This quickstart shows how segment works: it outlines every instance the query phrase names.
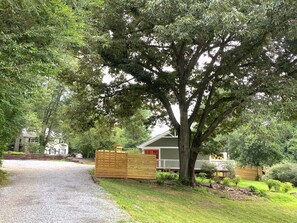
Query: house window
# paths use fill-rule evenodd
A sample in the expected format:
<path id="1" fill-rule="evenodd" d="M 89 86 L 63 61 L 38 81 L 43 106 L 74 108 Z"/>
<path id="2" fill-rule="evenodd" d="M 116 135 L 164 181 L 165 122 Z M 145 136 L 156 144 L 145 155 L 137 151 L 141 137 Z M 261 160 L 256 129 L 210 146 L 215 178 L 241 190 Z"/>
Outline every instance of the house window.
<path id="1" fill-rule="evenodd" d="M 38 138 L 29 138 L 29 143 L 38 143 L 39 142 Z"/>

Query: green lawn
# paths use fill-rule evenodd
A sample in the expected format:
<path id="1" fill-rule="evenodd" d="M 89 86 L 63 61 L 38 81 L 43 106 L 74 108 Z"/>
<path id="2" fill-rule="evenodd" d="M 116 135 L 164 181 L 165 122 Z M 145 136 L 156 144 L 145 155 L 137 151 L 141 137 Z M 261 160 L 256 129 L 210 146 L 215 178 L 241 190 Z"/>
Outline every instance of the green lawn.
<path id="1" fill-rule="evenodd" d="M 268 187 L 266 183 L 262 181 L 257 181 L 245 180 L 241 180 L 239 184 L 237 185 L 240 187 L 248 188 L 248 187 L 252 185 L 256 187 L 257 189 L 262 190 L 268 191 Z"/>
<path id="2" fill-rule="evenodd" d="M 139 222 L 177 222 L 191 222 L 208 223 L 225 222 L 240 223 L 244 222 L 251 223 L 280 222 L 297 223 L 297 199 L 289 194 L 279 193 L 275 193 L 270 200 L 264 199 L 251 199 L 244 201 L 233 201 L 211 193 L 205 188 L 192 189 L 187 187 L 167 186 L 161 186 L 144 182 L 126 180 L 100 179 L 100 185 L 110 192 L 112 196 L 119 205 L 131 215 L 132 221 Z M 241 187 L 249 186 L 253 183 L 256 183 L 260 189 L 263 184 L 257 184 L 262 182 L 254 182 L 242 181 Z"/>

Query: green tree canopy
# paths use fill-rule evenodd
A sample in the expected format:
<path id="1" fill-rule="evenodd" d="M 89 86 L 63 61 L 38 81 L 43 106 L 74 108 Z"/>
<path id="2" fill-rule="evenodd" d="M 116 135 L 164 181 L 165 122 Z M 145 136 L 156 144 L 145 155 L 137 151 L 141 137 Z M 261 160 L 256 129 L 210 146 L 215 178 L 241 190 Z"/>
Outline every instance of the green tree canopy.
<path id="1" fill-rule="evenodd" d="M 286 88 L 287 84 L 295 84 L 295 70 L 288 71 L 279 65 L 283 62 L 287 69 L 292 66 L 292 61 L 286 58 L 278 43 L 292 37 L 296 29 L 296 2 L 271 0 L 263 1 L 231 1 L 227 0 L 217 1 L 210 0 L 204 1 L 182 0 L 158 0 L 142 1 L 106 0 L 101 8 L 95 10 L 94 29 L 97 33 L 91 41 L 101 58 L 92 67 L 106 66 L 114 81 L 109 84 L 105 95 L 97 94 L 97 98 L 104 98 L 103 105 L 108 106 L 107 96 L 126 96 L 120 93 L 130 91 L 137 92 L 138 97 L 133 102 L 143 101 L 159 115 L 166 113 L 173 127 L 177 130 L 179 138 L 180 180 L 191 183 L 195 180 L 194 175 L 194 166 L 197 155 L 203 149 L 203 145 L 214 132 L 217 127 L 242 108 L 248 106 L 250 101 L 255 98 L 278 98 L 280 89 Z M 178 105 L 181 119 L 177 120 L 172 109 L 173 104 Z M 154 105 L 163 106 L 157 109 Z"/>
<path id="2" fill-rule="evenodd" d="M 274 115 L 269 107 L 264 109 L 263 106 L 258 106 L 261 108 L 257 108 L 245 113 L 241 118 L 242 125 L 233 131 L 232 133 L 218 136 L 216 139 L 221 145 L 224 150 L 228 151 L 231 159 L 234 159 L 243 165 L 262 166 L 273 165 L 282 161 L 291 161 L 296 162 L 296 131 L 297 129 L 296 122 L 286 121 L 280 117 Z"/>
<path id="3" fill-rule="evenodd" d="M 39 86 L 40 82 L 42 76 L 54 76 L 69 68 L 73 65 L 66 63 L 69 58 L 73 58 L 73 49 L 82 43 L 81 27 L 81 23 L 76 21 L 76 16 L 71 7 L 59 0 L 40 1 L 34 0 L 29 1 L 25 0 L 15 1 L 4 0 L 0 2 L 0 103 L 0 140 L 1 146 L 5 146 L 12 138 L 16 137 L 25 123 L 24 114 L 26 100 L 33 94 L 35 88 Z"/>

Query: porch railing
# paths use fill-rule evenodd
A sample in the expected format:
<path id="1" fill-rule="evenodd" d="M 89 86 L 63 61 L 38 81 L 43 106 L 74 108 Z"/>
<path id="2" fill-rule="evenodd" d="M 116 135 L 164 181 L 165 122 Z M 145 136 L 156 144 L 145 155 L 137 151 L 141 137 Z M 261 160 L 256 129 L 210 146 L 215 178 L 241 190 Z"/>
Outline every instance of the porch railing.
<path id="1" fill-rule="evenodd" d="M 227 166 L 235 166 L 235 161 L 233 160 L 210 160 L 212 161 L 206 160 L 197 160 L 195 164 L 195 169 L 200 170 L 203 163 L 211 163 L 215 165 L 218 171 L 219 170 L 223 170 L 221 171 L 228 170 Z M 164 169 L 179 169 L 179 160 L 177 159 L 157 159 L 157 168 Z"/>

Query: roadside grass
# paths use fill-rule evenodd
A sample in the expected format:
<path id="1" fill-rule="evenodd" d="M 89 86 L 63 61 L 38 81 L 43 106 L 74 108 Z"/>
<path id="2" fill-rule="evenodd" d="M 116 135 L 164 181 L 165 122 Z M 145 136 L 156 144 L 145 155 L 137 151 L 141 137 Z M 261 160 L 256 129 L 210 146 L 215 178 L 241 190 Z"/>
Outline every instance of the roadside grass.
<path id="1" fill-rule="evenodd" d="M 132 221 L 145 223 L 148 222 L 187 222 L 214 223 L 218 222 L 255 223 L 275 222 L 290 223 L 297 223 L 297 198 L 285 193 L 277 193 L 269 200 L 264 198 L 235 201 L 220 197 L 222 195 L 212 193 L 206 188 L 192 188 L 181 186 L 160 186 L 156 184 L 143 181 L 107 179 L 100 179 L 100 185 L 108 191 L 119 205 L 131 215 Z M 251 182 L 246 182 L 249 186 Z"/>
<path id="2" fill-rule="evenodd" d="M 24 155 L 25 153 L 24 152 L 10 151 L 5 151 L 4 154 L 8 154 L 17 155 Z"/>
<path id="3" fill-rule="evenodd" d="M 6 171 L 0 169 L 0 187 L 3 186 L 7 185 L 8 182 L 7 173 Z"/>

